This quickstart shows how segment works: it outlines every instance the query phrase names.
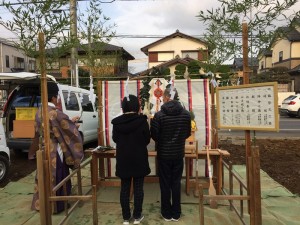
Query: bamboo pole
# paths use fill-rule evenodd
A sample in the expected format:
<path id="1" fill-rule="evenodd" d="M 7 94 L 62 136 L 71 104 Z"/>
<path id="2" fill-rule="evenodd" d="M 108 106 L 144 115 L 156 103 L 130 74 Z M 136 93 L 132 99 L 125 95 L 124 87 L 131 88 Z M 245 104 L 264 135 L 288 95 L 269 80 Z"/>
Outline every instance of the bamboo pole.
<path id="1" fill-rule="evenodd" d="M 215 149 L 218 147 L 218 135 L 216 125 L 215 107 L 215 88 L 212 82 L 211 85 L 211 133 L 212 139 L 211 146 L 214 150 Z M 217 177 L 217 171 L 215 170 L 213 170 L 213 176 L 218 178 L 219 180 L 219 177 Z M 213 160 L 213 163 L 215 169 L 216 167 L 217 161 Z M 212 80 L 213 78 L 214 74 L 213 76 L 212 74 Z M 219 187 L 216 188 L 219 190 Z"/>
<path id="2" fill-rule="evenodd" d="M 213 149 L 218 148 L 218 135 L 216 127 L 216 123 L 215 108 L 215 88 L 213 84 L 211 84 L 211 117 L 212 135 L 212 147 Z"/>
<path id="3" fill-rule="evenodd" d="M 50 137 L 49 132 L 49 122 L 48 109 L 47 104 L 48 106 L 47 84 L 46 69 L 45 48 L 45 44 L 44 35 L 43 33 L 39 33 L 38 37 L 39 45 L 40 66 L 41 78 L 41 89 L 42 111 L 42 116 L 43 131 L 45 150 L 46 153 L 44 158 L 45 158 L 49 165 L 44 167 L 45 171 L 44 174 L 49 174 L 50 176 L 48 177 L 46 176 L 49 180 L 48 181 L 44 180 L 43 182 L 44 186 L 43 190 L 45 195 L 45 202 L 47 222 L 46 224 L 51 224 L 51 208 L 49 205 L 49 193 L 50 187 L 51 186 L 47 187 L 47 184 L 51 184 L 52 177 L 50 171 L 50 160 L 49 141 Z M 39 179 L 39 184 L 40 186 L 41 182 Z M 45 175 L 43 178 L 41 179 L 45 179 Z M 44 162 L 41 163 L 44 164 Z"/>
<path id="4" fill-rule="evenodd" d="M 98 96 L 98 116 L 99 120 L 98 137 L 98 145 L 104 146 L 104 139 L 103 132 L 104 134 L 103 125 L 103 110 L 102 93 L 102 82 L 100 79 L 97 84 Z"/>
<path id="5" fill-rule="evenodd" d="M 99 80 L 97 85 L 98 95 L 98 103 L 99 107 L 98 112 L 99 121 L 98 136 L 98 145 L 103 146 L 104 144 L 104 138 L 103 119 L 103 107 L 102 88 L 102 80 Z M 99 174 L 105 174 L 104 161 L 103 157 L 102 159 L 98 159 L 99 167 Z M 98 172 L 94 171 L 94 182 L 98 182 Z M 97 160 L 96 158 L 95 156 L 95 160 Z M 93 162 L 94 164 L 94 159 Z"/>

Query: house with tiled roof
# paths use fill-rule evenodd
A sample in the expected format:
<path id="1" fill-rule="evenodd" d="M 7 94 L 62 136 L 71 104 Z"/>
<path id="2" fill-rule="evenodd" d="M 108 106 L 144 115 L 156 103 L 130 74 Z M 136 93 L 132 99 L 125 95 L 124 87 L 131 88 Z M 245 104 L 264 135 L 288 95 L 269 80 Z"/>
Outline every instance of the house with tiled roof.
<path id="1" fill-rule="evenodd" d="M 239 58 L 237 57 L 236 59 L 235 57 L 231 66 L 231 71 L 237 75 L 237 77 L 243 79 L 243 58 Z M 257 74 L 258 64 L 258 59 L 255 57 L 251 57 L 253 58 L 248 58 L 248 66 L 250 70 L 253 75 Z"/>
<path id="2" fill-rule="evenodd" d="M 286 27 L 280 27 L 279 30 L 280 30 L 282 35 L 274 40 L 271 45 L 272 55 L 272 61 L 273 67 L 285 67 L 289 69 L 293 69 L 294 68 L 300 64 L 300 27 L 296 28 Z"/>
<path id="3" fill-rule="evenodd" d="M 110 76 L 115 76 L 128 75 L 128 60 L 136 59 L 122 47 L 106 43 L 92 43 L 90 47 L 94 52 L 95 57 L 96 65 L 94 69 L 96 73 L 98 72 L 103 75 Z M 65 78 L 69 77 L 68 72 L 70 70 L 71 62 L 71 56 L 70 52 L 66 52 L 57 59 L 53 61 L 47 63 L 47 73 L 57 78 Z M 78 47 L 78 67 L 89 71 L 88 62 L 88 44 L 83 44 Z M 47 49 L 46 52 L 50 54 L 55 49 Z M 97 49 L 98 53 L 94 51 Z"/>
<path id="4" fill-rule="evenodd" d="M 176 57 L 176 58 L 169 60 L 160 64 L 154 67 L 158 68 L 169 68 L 170 70 L 170 74 L 174 74 L 175 70 L 175 67 L 179 64 L 181 64 L 187 66 L 191 62 L 195 60 L 193 59 L 188 57 L 182 58 Z M 151 70 L 152 72 L 153 67 L 148 69 L 147 69 L 138 73 L 139 76 L 144 76 L 150 74 Z"/>
<path id="5" fill-rule="evenodd" d="M 300 72 L 299 68 L 300 64 L 300 27 L 299 22 L 297 26 L 279 27 L 278 30 L 278 35 L 274 39 L 270 45 L 269 49 L 262 49 L 258 55 L 259 63 L 259 68 L 258 72 L 261 73 L 266 72 L 270 70 L 270 68 L 282 67 L 287 68 L 288 72 L 292 77 L 291 91 L 296 91 L 294 92 L 300 93 Z"/>
<path id="6" fill-rule="evenodd" d="M 151 70 L 151 68 L 155 67 L 157 68 L 166 67 L 170 69 L 171 74 L 174 74 L 174 72 L 176 65 L 181 64 L 187 65 L 190 62 L 194 60 L 205 62 L 209 54 L 207 44 L 206 42 L 200 39 L 187 35 L 183 33 L 176 29 L 176 32 L 162 38 L 141 48 L 141 51 L 145 53 L 148 57 L 148 69 L 137 74 L 140 75 L 144 75 Z"/>
<path id="7" fill-rule="evenodd" d="M 273 65 L 272 62 L 272 51 L 268 49 L 261 49 L 259 53 L 257 59 L 258 57 L 259 64 L 258 71 L 256 72 L 260 73 L 269 71 L 270 67 L 271 69 Z"/>

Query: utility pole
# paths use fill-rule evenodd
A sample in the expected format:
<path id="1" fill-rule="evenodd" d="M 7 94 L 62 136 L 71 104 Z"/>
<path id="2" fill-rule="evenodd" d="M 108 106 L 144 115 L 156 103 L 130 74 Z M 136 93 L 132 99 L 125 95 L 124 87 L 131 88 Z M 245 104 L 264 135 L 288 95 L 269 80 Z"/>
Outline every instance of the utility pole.
<path id="1" fill-rule="evenodd" d="M 79 87 L 78 77 L 77 60 L 77 52 L 78 54 L 77 48 L 78 44 L 77 31 L 77 0 L 70 0 L 70 35 L 72 43 L 71 54 L 71 86 L 74 86 Z"/>

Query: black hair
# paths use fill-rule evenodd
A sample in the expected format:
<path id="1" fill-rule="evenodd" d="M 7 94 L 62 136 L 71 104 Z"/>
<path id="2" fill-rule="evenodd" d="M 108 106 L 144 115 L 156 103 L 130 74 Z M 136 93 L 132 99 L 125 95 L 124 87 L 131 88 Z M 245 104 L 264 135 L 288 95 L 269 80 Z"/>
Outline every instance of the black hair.
<path id="1" fill-rule="evenodd" d="M 172 88 L 168 87 L 164 90 L 164 96 L 165 96 L 170 98 L 172 93 L 171 94 L 171 89 Z M 178 92 L 177 92 L 176 88 L 173 88 L 174 93 L 175 91 L 174 98 L 170 100 L 179 100 Z"/>
<path id="2" fill-rule="evenodd" d="M 122 103 L 122 107 L 123 113 L 130 112 L 134 112 L 138 113 L 140 109 L 140 106 L 138 98 L 135 96 L 130 94 L 129 96 L 129 100 L 128 102 L 127 97 L 124 97 Z"/>
<path id="3" fill-rule="evenodd" d="M 57 97 L 59 91 L 58 87 L 56 83 L 52 81 L 48 81 L 47 84 L 48 100 L 48 102 L 50 102 L 52 98 L 53 97 Z"/>

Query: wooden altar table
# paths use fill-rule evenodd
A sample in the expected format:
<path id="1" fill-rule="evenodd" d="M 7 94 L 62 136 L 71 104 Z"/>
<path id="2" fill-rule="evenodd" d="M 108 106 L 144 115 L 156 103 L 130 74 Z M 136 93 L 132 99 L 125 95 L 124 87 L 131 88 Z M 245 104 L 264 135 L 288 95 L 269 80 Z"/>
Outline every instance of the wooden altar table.
<path id="1" fill-rule="evenodd" d="M 98 151 L 100 150 L 85 150 L 87 154 L 92 156 L 92 166 L 91 170 L 92 174 L 92 184 L 98 186 L 96 187 L 103 186 L 120 186 L 120 179 L 110 176 L 105 175 L 105 167 L 104 163 L 105 159 L 110 159 L 116 157 L 116 150 Z M 227 150 L 214 149 L 210 149 L 209 153 L 211 160 L 213 163 L 213 170 L 216 177 L 216 193 L 219 194 L 221 193 L 222 183 L 222 160 L 223 156 L 229 157 L 230 155 Z M 194 186 L 194 182 L 191 178 L 190 171 L 190 161 L 196 159 L 196 153 L 193 151 L 186 151 L 185 156 L 185 166 L 186 174 L 185 178 L 186 182 L 186 192 L 189 196 L 191 186 Z M 155 172 L 155 175 L 150 175 L 145 177 L 145 182 L 157 182 L 159 181 L 158 177 Z M 205 150 L 198 150 L 198 159 L 206 159 L 207 155 Z M 156 157 L 156 151 L 148 151 L 148 157 Z"/>

